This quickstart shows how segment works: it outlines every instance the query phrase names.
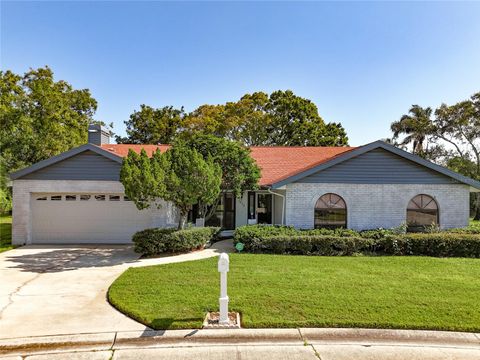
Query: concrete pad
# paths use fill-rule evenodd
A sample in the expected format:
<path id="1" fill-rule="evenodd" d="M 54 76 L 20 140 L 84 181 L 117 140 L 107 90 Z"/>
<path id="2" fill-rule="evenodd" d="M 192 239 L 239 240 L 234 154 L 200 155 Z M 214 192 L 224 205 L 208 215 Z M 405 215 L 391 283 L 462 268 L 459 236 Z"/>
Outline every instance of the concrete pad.
<path id="1" fill-rule="evenodd" d="M 368 329 L 315 328 L 300 328 L 300 332 L 304 338 L 310 343 L 317 344 L 337 342 L 341 343 L 376 344 L 400 343 L 411 344 L 441 344 L 475 346 L 480 346 L 480 341 L 476 333 L 439 331 L 407 330 Z"/>
<path id="2" fill-rule="evenodd" d="M 291 344 L 302 345 L 303 341 L 297 329 L 230 329 L 226 330 L 216 329 L 203 329 L 199 330 L 175 330 L 155 331 L 133 332 L 118 332 L 113 349 L 127 348 L 133 346 L 152 347 L 173 346 L 202 346 L 206 344 L 229 345 L 252 344 L 258 345 L 275 343 L 276 344 Z"/>
<path id="3" fill-rule="evenodd" d="M 351 345 L 313 345 L 322 360 L 349 360 L 353 359 L 358 360 L 414 360 L 418 359 L 425 360 L 480 360 L 480 349 L 456 348 L 428 347 L 400 346 L 373 346 Z"/>
<path id="4" fill-rule="evenodd" d="M 112 351 L 99 351 L 95 352 L 75 352 L 55 354 L 44 354 L 27 356 L 24 360 L 61 360 L 65 359 L 72 360 L 109 360 L 112 355 Z"/>
<path id="5" fill-rule="evenodd" d="M 14 338 L 18 337 L 118 331 L 145 331 L 147 327 L 125 316 L 110 305 L 107 300 L 107 291 L 112 282 L 124 271 L 132 266 L 156 265 L 202 259 L 218 255 L 222 252 L 234 249 L 231 240 L 216 242 L 211 248 L 186 254 L 149 259 L 139 259 L 139 254 L 134 253 L 132 246 L 121 245 L 75 246 L 62 245 L 48 246 L 32 245 L 20 247 L 0 254 L 0 323 L 0 338 Z"/>
<path id="6" fill-rule="evenodd" d="M 276 359 L 277 360 L 318 360 L 312 348 L 313 347 L 300 345 L 294 346 L 286 346 L 277 345 L 273 346 L 215 346 L 187 348 L 168 348 L 146 349 L 122 350 L 115 350 L 113 360 L 130 360 L 157 359 L 180 360 L 220 360 L 231 359 L 254 360 Z"/>

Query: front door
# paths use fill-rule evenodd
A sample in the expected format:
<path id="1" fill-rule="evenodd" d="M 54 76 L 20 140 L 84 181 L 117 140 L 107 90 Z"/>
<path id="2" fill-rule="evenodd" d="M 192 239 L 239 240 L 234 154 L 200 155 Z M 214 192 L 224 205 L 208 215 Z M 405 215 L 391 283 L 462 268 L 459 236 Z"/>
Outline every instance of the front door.
<path id="1" fill-rule="evenodd" d="M 223 225 L 222 227 L 227 230 L 233 230 L 235 227 L 235 198 L 234 194 L 230 193 L 225 193 L 224 196 L 224 204 L 223 211 L 224 209 L 223 220 Z"/>
<path id="2" fill-rule="evenodd" d="M 272 194 L 270 194 L 258 193 L 257 198 L 257 223 L 260 224 L 272 224 Z"/>

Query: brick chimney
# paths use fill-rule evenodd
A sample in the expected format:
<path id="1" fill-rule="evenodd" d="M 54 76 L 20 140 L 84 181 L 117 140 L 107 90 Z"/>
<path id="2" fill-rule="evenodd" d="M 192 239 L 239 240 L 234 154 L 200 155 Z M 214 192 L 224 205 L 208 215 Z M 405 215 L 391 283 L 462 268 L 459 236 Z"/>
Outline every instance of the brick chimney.
<path id="1" fill-rule="evenodd" d="M 110 140 L 110 133 L 106 128 L 101 125 L 97 124 L 90 124 L 88 130 L 88 143 L 89 143 L 100 146 L 103 144 L 109 144 Z"/>

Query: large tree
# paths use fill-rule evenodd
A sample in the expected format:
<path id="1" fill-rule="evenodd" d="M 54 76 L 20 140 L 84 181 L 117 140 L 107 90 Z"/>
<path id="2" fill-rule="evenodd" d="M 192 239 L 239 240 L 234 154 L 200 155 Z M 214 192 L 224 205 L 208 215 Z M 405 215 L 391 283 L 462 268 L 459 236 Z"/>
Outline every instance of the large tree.
<path id="1" fill-rule="evenodd" d="M 21 76 L 9 71 L 0 71 L 0 147 L 2 151 L 1 164 L 9 172 L 45 159 L 86 142 L 88 125 L 93 121 L 93 116 L 96 110 L 97 102 L 91 95 L 88 89 L 75 90 L 70 84 L 62 80 L 55 82 L 51 68 L 46 67 L 31 70 Z"/>
<path id="2" fill-rule="evenodd" d="M 178 228 L 182 229 L 185 224 L 189 210 L 196 204 L 213 204 L 219 196 L 221 179 L 221 169 L 219 165 L 214 163 L 211 157 L 204 159 L 200 153 L 179 141 L 165 153 L 161 154 L 159 149 L 150 159 L 144 150 L 139 154 L 131 151 L 124 160 L 121 169 L 120 178 L 125 190 L 126 195 L 133 200 L 138 209 L 144 209 L 154 205 L 161 206 L 157 201 L 161 199 L 173 203 L 179 210 L 179 221 Z"/>
<path id="3" fill-rule="evenodd" d="M 129 120 L 125 121 L 127 137 L 116 136 L 117 143 L 148 144 L 157 144 L 161 143 L 166 144 L 173 142 L 183 125 L 183 119 L 185 115 L 183 108 L 177 110 L 171 106 L 167 106 L 160 108 L 155 108 L 142 104 L 139 111 L 135 111 L 130 116 Z"/>
<path id="4" fill-rule="evenodd" d="M 457 159 L 449 161 L 460 171 L 465 175 L 480 180 L 480 91 L 470 97 L 470 99 L 451 105 L 442 104 L 435 112 L 436 118 L 434 122 L 434 128 L 433 135 L 436 140 L 443 141 L 451 147 L 451 158 Z M 476 196 L 474 210 L 474 220 L 480 220 L 480 197 L 477 192 Z"/>
<path id="5" fill-rule="evenodd" d="M 476 93 L 466 100 L 453 105 L 443 104 L 433 112 L 432 108 L 423 108 L 414 104 L 407 115 L 403 115 L 399 121 L 392 123 L 391 128 L 394 134 L 394 140 L 399 139 L 401 135 L 406 135 L 398 144 L 403 145 L 412 144 L 412 152 L 428 159 L 449 167 L 453 170 L 480 181 L 480 93 Z M 475 197 L 473 209 L 475 219 L 480 221 L 480 197 L 478 192 Z"/>
<path id="6" fill-rule="evenodd" d="M 347 145 L 348 141 L 345 130 L 340 123 L 325 123 L 319 114 L 316 105 L 309 100 L 295 95 L 291 90 L 285 91 L 276 91 L 269 95 L 262 92 L 244 95 L 240 100 L 218 105 L 205 104 L 186 115 L 182 112 L 171 115 L 172 108 L 162 108 L 171 110 L 165 116 L 156 116 L 156 110 L 142 105 L 142 110 L 131 115 L 130 120 L 126 122 L 128 138 L 118 139 L 123 142 L 146 143 L 170 142 L 181 133 L 200 133 L 209 134 L 240 142 L 248 146 L 257 145 L 342 146 Z M 162 137 L 166 132 L 168 136 Z M 168 122 L 167 131 L 165 127 Z"/>

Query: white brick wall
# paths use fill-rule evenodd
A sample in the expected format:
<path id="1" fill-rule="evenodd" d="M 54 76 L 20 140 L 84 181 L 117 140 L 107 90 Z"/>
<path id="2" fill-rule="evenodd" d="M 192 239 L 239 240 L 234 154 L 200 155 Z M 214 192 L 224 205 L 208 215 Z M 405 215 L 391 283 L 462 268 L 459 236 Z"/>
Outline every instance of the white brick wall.
<path id="1" fill-rule="evenodd" d="M 12 213 L 13 217 L 12 238 L 13 245 L 32 244 L 31 215 L 31 193 L 82 193 L 124 193 L 123 185 L 117 181 L 89 181 L 67 180 L 15 180 L 13 183 L 13 208 Z M 142 212 L 153 227 L 167 226 L 168 227 L 177 225 L 177 211 L 171 204 L 165 204 L 159 210 L 154 206 Z"/>
<path id="2" fill-rule="evenodd" d="M 398 226 L 406 221 L 406 210 L 408 202 L 417 194 L 426 194 L 434 197 L 438 204 L 440 213 L 440 227 L 445 228 L 462 227 L 468 225 L 469 211 L 469 186 L 459 184 L 432 185 L 400 184 L 342 184 L 314 183 L 293 183 L 287 185 L 286 224 L 301 228 L 314 228 L 314 206 L 319 197 L 326 193 L 334 193 L 340 195 L 345 200 L 347 207 L 347 227 L 358 230 L 378 228 L 390 228 Z"/>

